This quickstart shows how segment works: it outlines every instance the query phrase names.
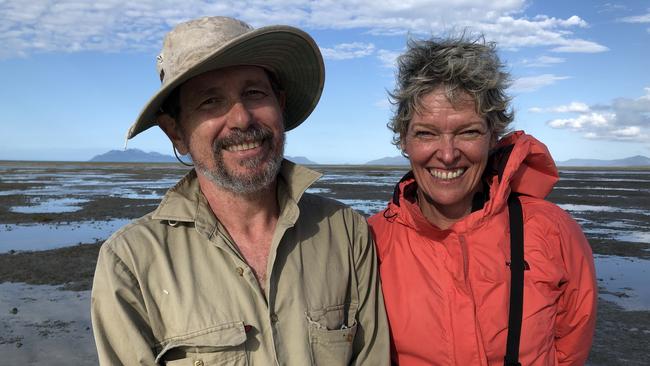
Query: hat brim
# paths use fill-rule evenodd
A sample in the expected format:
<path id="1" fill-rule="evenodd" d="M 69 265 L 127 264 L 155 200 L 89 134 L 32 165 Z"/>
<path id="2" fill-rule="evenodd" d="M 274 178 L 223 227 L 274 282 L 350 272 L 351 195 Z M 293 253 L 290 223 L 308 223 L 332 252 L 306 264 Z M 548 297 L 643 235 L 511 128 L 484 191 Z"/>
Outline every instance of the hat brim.
<path id="1" fill-rule="evenodd" d="M 286 131 L 293 129 L 302 123 L 311 113 L 317 104 L 322 93 L 325 78 L 323 61 L 318 47 L 308 34 L 296 28 L 288 26 L 270 26 L 256 29 L 233 39 L 217 49 L 194 66 L 163 85 L 147 103 L 136 120 L 127 133 L 127 139 L 131 139 L 139 133 L 157 124 L 157 120 L 161 107 L 165 100 L 174 89 L 190 79 L 205 72 L 231 66 L 244 65 L 253 65 L 267 68 L 276 75 L 285 94 L 284 125 Z"/>

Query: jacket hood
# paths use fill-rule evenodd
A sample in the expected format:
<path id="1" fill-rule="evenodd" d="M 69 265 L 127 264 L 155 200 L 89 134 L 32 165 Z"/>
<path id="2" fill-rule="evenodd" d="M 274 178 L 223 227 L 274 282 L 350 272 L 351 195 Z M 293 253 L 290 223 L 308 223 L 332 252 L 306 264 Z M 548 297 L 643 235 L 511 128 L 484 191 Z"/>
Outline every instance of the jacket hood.
<path id="1" fill-rule="evenodd" d="M 548 195 L 559 178 L 558 172 L 554 162 L 546 146 L 535 138 L 520 131 L 515 131 L 503 137 L 491 152 L 483 177 L 484 182 L 489 186 L 489 198 L 485 203 L 482 209 L 469 215 L 476 218 L 489 216 L 502 210 L 507 204 L 507 199 L 511 191 L 525 195 L 543 199 Z M 397 185 L 392 199 L 384 213 L 384 217 L 395 216 L 403 216 L 409 208 L 415 206 L 411 195 L 417 187 L 413 174 L 409 171 Z"/>

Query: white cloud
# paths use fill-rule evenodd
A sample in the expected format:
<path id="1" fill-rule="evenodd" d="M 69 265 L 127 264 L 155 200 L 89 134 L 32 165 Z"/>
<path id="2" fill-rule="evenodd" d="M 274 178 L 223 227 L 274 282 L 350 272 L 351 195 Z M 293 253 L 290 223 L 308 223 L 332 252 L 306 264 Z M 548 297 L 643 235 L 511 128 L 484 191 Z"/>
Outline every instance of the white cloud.
<path id="1" fill-rule="evenodd" d="M 547 67 L 556 64 L 562 63 L 567 60 L 564 58 L 548 56 L 541 56 L 536 59 L 530 60 L 526 59 L 522 60 L 522 64 L 526 67 Z"/>
<path id="2" fill-rule="evenodd" d="M 342 60 L 366 57 L 374 53 L 375 47 L 372 43 L 365 43 L 356 42 L 352 43 L 347 43 L 339 44 L 331 48 L 321 48 L 321 52 L 325 58 L 336 60 Z"/>
<path id="3" fill-rule="evenodd" d="M 611 113 L 590 113 L 581 115 L 575 118 L 561 119 L 555 119 L 548 122 L 548 125 L 554 128 L 562 128 L 566 127 L 578 130 L 589 126 L 594 127 L 604 127 L 610 125 L 612 120 L 615 119 L 616 115 Z"/>
<path id="4" fill-rule="evenodd" d="M 564 106 L 548 108 L 531 107 L 530 112 L 570 112 L 580 114 L 574 118 L 554 119 L 547 121 L 549 127 L 560 129 L 569 129 L 573 131 L 582 133 L 585 138 L 592 139 L 599 139 L 619 141 L 629 141 L 650 142 L 650 88 L 645 88 L 645 94 L 636 99 L 624 98 L 618 98 L 606 105 L 596 105 L 588 106 L 584 103 L 574 102 Z"/>
<path id="5" fill-rule="evenodd" d="M 538 76 L 523 77 L 516 79 L 511 87 L 513 92 L 529 92 L 537 90 L 545 86 L 551 85 L 558 81 L 563 80 L 571 78 L 567 76 L 559 76 L 552 74 L 543 74 Z"/>
<path id="6" fill-rule="evenodd" d="M 551 49 L 555 52 L 576 53 L 595 53 L 604 52 L 610 50 L 606 47 L 601 45 L 594 42 L 578 39 L 570 39 L 566 40 L 559 42 L 561 45 Z"/>
<path id="7" fill-rule="evenodd" d="M 381 62 L 384 67 L 388 68 L 393 69 L 396 67 L 397 63 L 397 58 L 399 57 L 402 52 L 398 51 L 392 51 L 382 49 L 378 51 L 377 56 Z"/>
<path id="8" fill-rule="evenodd" d="M 308 30 L 321 29 L 345 30 L 354 29 L 370 34 L 427 36 L 452 31 L 484 32 L 487 39 L 498 41 L 501 47 L 511 48 L 532 47 L 547 47 L 559 52 L 602 52 L 608 49 L 595 42 L 575 37 L 571 30 L 588 27 L 588 23 L 575 14 L 565 19 L 541 15 L 530 18 L 522 15 L 528 5 L 526 0 L 506 0 L 495 2 L 479 0 L 389 0 L 385 1 L 363 0 L 323 0 L 319 1 L 299 0 L 222 0 L 216 3 L 210 0 L 140 0 L 133 2 L 110 0 L 81 1 L 77 0 L 35 0 L 27 2 L 20 0 L 1 0 L 0 7 L 0 57 L 13 57 L 41 52 L 64 52 L 91 50 L 107 52 L 129 50 L 158 50 L 164 33 L 179 22 L 208 14 L 218 14 L 237 17 L 257 26 L 272 24 L 292 24 Z M 335 49 L 334 55 L 344 54 Z"/>
<path id="9" fill-rule="evenodd" d="M 641 131 L 640 127 L 636 126 L 631 126 L 623 128 L 614 130 L 611 132 L 613 135 L 625 138 L 628 137 L 632 137 L 638 136 L 641 132 Z"/>
<path id="10" fill-rule="evenodd" d="M 586 104 L 581 102 L 571 102 L 570 104 L 546 108 L 534 107 L 529 109 L 530 112 L 537 113 L 546 113 L 550 112 L 555 113 L 585 113 L 590 111 L 590 107 Z"/>
<path id="11" fill-rule="evenodd" d="M 622 4 L 618 4 L 606 3 L 597 7 L 599 8 L 598 12 L 600 13 L 604 13 L 613 12 L 624 11 L 628 9 L 628 7 Z"/>
<path id="12" fill-rule="evenodd" d="M 607 47 L 594 42 L 572 37 L 571 27 L 578 27 L 583 28 L 587 26 L 586 22 L 575 15 L 565 20 L 543 16 L 538 16 L 531 19 L 508 16 L 501 16 L 493 22 L 479 22 L 475 24 L 463 24 L 471 29 L 476 29 L 484 33 L 491 39 L 497 41 L 500 46 L 515 49 L 523 47 L 551 47 L 553 52 L 568 52 L 591 53 L 608 51 Z"/>
<path id="13" fill-rule="evenodd" d="M 621 21 L 629 23 L 650 23 L 650 11 L 649 13 L 641 15 L 636 16 L 632 16 L 621 18 Z"/>

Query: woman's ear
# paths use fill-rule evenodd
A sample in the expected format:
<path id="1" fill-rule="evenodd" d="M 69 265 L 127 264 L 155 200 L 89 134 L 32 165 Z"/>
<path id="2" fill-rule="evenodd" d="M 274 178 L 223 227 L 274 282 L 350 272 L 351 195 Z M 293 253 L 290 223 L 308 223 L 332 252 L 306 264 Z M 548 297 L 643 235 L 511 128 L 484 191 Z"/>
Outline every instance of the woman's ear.
<path id="1" fill-rule="evenodd" d="M 400 135 L 399 145 L 401 152 L 402 155 L 406 157 L 408 157 L 407 153 L 406 152 L 406 133 L 404 133 Z"/>
<path id="2" fill-rule="evenodd" d="M 158 125 L 168 137 L 174 146 L 178 151 L 181 155 L 185 155 L 189 153 L 189 147 L 185 140 L 181 129 L 176 120 L 167 114 L 161 114 L 157 119 L 157 123 Z"/>

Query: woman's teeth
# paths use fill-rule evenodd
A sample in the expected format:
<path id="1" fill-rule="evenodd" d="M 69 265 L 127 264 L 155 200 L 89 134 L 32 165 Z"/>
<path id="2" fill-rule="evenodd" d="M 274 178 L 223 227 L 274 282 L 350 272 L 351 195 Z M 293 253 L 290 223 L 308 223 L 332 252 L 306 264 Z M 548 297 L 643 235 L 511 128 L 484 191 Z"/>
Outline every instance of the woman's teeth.
<path id="1" fill-rule="evenodd" d="M 454 179 L 460 176 L 464 173 L 466 169 L 464 168 L 460 168 L 452 171 L 445 171 L 430 169 L 429 171 L 432 176 L 438 179 L 447 180 Z"/>
<path id="2" fill-rule="evenodd" d="M 260 141 L 252 141 L 254 142 L 249 142 L 245 143 L 226 147 L 226 150 L 231 152 L 235 152 L 247 150 L 255 148 L 261 146 L 262 142 Z"/>

